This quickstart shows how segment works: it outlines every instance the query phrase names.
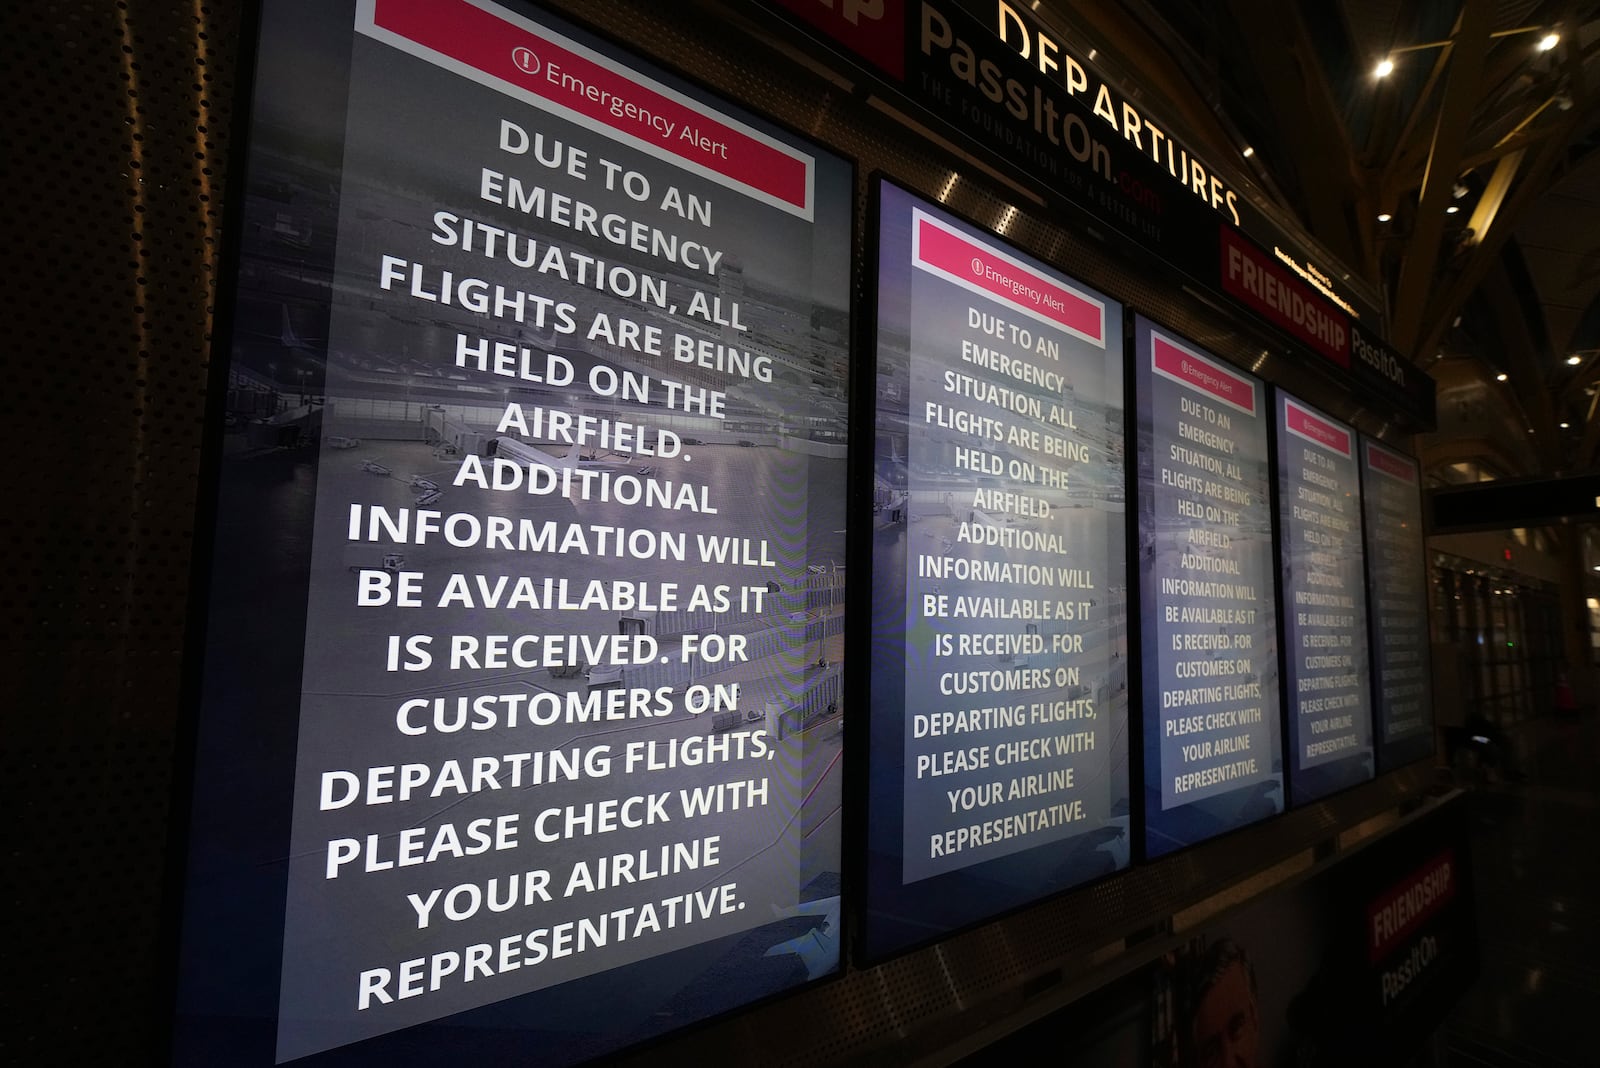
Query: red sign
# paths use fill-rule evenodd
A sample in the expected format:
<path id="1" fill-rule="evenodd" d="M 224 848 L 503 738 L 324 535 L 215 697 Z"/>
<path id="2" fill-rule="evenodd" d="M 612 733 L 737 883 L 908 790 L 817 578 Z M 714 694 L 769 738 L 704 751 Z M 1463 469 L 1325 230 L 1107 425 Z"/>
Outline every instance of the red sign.
<path id="1" fill-rule="evenodd" d="M 1350 368 L 1350 329 L 1347 316 L 1226 225 L 1221 230 L 1221 277 L 1223 290 L 1343 368 Z"/>
<path id="2" fill-rule="evenodd" d="M 361 28 L 424 59 L 484 83 L 485 78 L 536 98 L 530 103 L 573 116 L 581 125 L 605 127 L 653 156 L 689 166 L 731 186 L 810 217 L 812 159 L 659 84 L 532 23 L 503 18 L 463 0 L 374 0 L 370 27 Z"/>
<path id="3" fill-rule="evenodd" d="M 1367 460 L 1369 468 L 1408 483 L 1413 483 L 1416 479 L 1415 469 L 1409 460 L 1369 443 L 1367 447 Z"/>
<path id="4" fill-rule="evenodd" d="M 1291 402 L 1286 400 L 1285 425 L 1288 430 L 1316 444 L 1349 457 L 1351 453 L 1351 441 L 1349 431 Z"/>
<path id="5" fill-rule="evenodd" d="M 1213 361 L 1205 358 L 1157 334 L 1152 332 L 1152 366 L 1155 371 L 1251 415 L 1256 413 L 1256 391 L 1253 383 L 1229 371 Z"/>
<path id="6" fill-rule="evenodd" d="M 1383 893 L 1367 907 L 1368 958 L 1375 962 L 1385 957 L 1454 898 L 1457 884 L 1454 851 L 1446 849 Z"/>
<path id="7" fill-rule="evenodd" d="M 905 52 L 904 45 L 904 0 L 773 0 L 779 5 L 835 40 L 848 49 L 898 80 L 904 81 Z"/>
<path id="8" fill-rule="evenodd" d="M 995 249 L 946 228 L 920 213 L 914 213 L 913 255 L 915 264 L 932 270 L 961 287 L 996 298 L 1025 313 L 1058 326 L 1105 347 L 1104 304 L 1016 263 Z"/>

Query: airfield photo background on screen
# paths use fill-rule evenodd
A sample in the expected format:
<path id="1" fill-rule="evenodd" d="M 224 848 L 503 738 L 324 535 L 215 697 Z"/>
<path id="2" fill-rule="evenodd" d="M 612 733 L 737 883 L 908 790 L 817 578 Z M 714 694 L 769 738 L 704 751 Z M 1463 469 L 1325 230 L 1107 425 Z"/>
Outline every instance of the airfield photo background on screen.
<path id="1" fill-rule="evenodd" d="M 230 440 L 223 466 L 228 507 L 304 560 L 303 617 L 283 621 L 278 636 L 304 646 L 292 733 L 273 738 L 270 773 L 289 785 L 286 843 L 239 836 L 251 895 L 275 882 L 283 908 L 271 1055 L 289 1060 L 447 1017 L 470 1035 L 537 1036 L 551 1064 L 582 1058 L 838 970 L 851 167 L 840 159 L 525 6 L 366 0 L 356 5 L 267 3 L 251 156 L 234 372 L 239 381 L 300 387 L 251 449 Z M 307 433 L 294 497 L 253 473 L 281 460 L 260 446 L 292 425 Z M 228 971 L 219 905 L 200 908 L 187 962 Z M 192 981 L 183 1012 L 227 1016 L 226 994 Z M 344 78 L 349 99 L 341 116 L 314 107 Z"/>
<path id="2" fill-rule="evenodd" d="M 872 762 L 866 944 L 871 954 L 893 952 L 1127 864 L 1127 641 L 1121 307 L 1089 288 L 887 182 L 880 184 L 873 556 Z"/>
<path id="3" fill-rule="evenodd" d="M 1282 577 L 1281 604 L 1284 620 L 1288 737 L 1291 754 L 1291 804 L 1306 803 L 1373 778 L 1374 762 L 1361 515 L 1361 495 L 1355 430 L 1282 391 L 1276 393 Z"/>
<path id="4" fill-rule="evenodd" d="M 1142 665 L 1144 702 L 1145 838 L 1148 856 L 1160 855 L 1281 812 L 1284 808 L 1269 456 L 1270 415 L 1263 383 L 1140 316 L 1134 326 Z"/>
<path id="5" fill-rule="evenodd" d="M 1366 537 L 1378 765 L 1384 772 L 1427 757 L 1433 752 L 1433 733 L 1426 555 L 1424 543 L 1420 470 L 1415 460 L 1365 436 L 1361 437 L 1364 517 Z"/>

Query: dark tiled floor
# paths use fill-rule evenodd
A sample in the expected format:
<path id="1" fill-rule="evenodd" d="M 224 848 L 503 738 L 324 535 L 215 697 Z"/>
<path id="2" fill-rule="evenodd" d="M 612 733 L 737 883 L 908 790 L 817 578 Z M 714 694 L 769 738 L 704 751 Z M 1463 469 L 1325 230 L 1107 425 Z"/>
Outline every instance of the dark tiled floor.
<path id="1" fill-rule="evenodd" d="M 1482 957 L 1480 978 L 1457 1006 L 1442 1036 L 1443 1061 L 1451 1066 L 1600 1066 L 1600 715 L 1590 711 L 1575 717 L 1548 717 L 1526 724 L 1511 734 L 1512 775 L 1474 784 L 1470 800 L 1474 818 L 1473 851 Z"/>

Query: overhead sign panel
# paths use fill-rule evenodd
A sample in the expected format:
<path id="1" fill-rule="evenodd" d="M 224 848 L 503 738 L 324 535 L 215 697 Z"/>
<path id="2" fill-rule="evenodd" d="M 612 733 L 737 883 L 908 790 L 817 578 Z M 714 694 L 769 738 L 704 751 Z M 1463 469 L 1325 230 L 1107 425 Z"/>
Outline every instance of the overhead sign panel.
<path id="1" fill-rule="evenodd" d="M 1434 419 L 1433 381 L 1375 335 L 1381 316 L 1374 297 L 1350 282 L 1350 276 L 1254 205 L 1232 178 L 1229 160 L 1218 166 L 1188 144 L 1142 99 L 1126 94 L 1024 5 L 1000 0 L 888 0 L 820 5 L 813 0 L 768 0 L 869 64 L 917 108 L 987 152 L 992 164 L 1075 205 L 1101 226 L 1150 251 L 1203 286 L 1228 298 L 1327 363 L 1326 371 L 1430 427 Z"/>

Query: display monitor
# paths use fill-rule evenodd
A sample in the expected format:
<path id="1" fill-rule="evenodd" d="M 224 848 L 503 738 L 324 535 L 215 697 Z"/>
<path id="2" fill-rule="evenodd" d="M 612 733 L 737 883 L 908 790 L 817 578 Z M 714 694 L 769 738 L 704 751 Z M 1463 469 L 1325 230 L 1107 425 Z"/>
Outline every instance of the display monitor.
<path id="1" fill-rule="evenodd" d="M 1284 811 L 1284 795 L 1269 443 L 1270 421 L 1263 383 L 1141 316 L 1133 321 L 1137 400 L 1138 568 L 1144 757 L 1144 841 L 1147 856 L 1158 856 Z"/>
<path id="2" fill-rule="evenodd" d="M 1426 556 L 1422 518 L 1421 480 L 1416 460 L 1363 435 L 1363 512 L 1367 547 L 1368 597 L 1373 655 L 1372 673 L 1378 770 L 1387 771 L 1431 756 L 1434 746 Z"/>
<path id="3" fill-rule="evenodd" d="M 204 654 L 175 1051 L 179 1064 L 269 1065 L 321 1054 L 316 1064 L 573 1063 L 831 974 L 839 969 L 847 411 L 852 169 L 842 158 L 530 7 L 473 0 L 265 0 L 244 179 L 228 207 L 240 222 Z"/>
<path id="4" fill-rule="evenodd" d="M 1283 391 L 1277 391 L 1277 456 L 1282 575 L 1280 597 L 1283 622 L 1291 804 L 1305 804 L 1372 778 L 1375 773 L 1361 517 L 1361 491 L 1355 430 Z"/>
<path id="5" fill-rule="evenodd" d="M 876 438 L 872 517 L 872 628 L 868 858 L 863 943 L 869 958 L 882 957 L 1126 866 L 1130 858 L 1121 307 L 1091 288 L 891 183 L 878 183 Z"/>

